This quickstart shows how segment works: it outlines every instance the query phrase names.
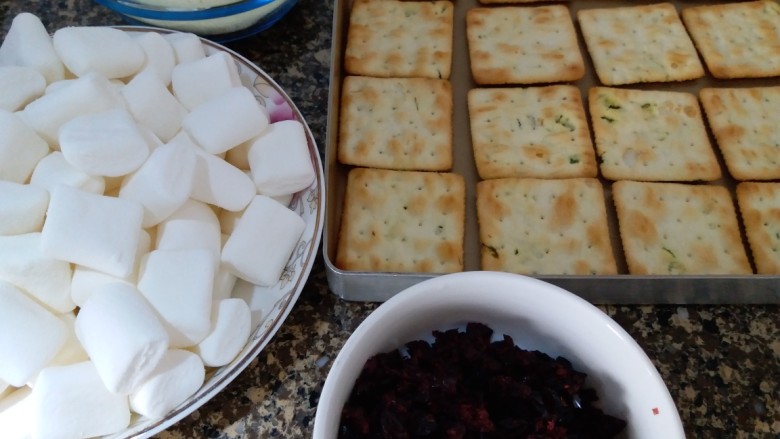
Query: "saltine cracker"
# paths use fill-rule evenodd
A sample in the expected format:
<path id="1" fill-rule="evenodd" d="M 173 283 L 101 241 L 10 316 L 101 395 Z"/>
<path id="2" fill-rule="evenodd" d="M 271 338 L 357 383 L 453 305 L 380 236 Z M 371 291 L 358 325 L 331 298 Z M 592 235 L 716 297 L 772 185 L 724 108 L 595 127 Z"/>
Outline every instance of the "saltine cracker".
<path id="1" fill-rule="evenodd" d="M 338 160 L 344 164 L 402 170 L 431 170 L 442 171 L 449 170 L 453 164 L 452 139 L 452 87 L 448 80 L 420 78 L 380 78 L 349 76 L 343 82 L 341 103 L 338 148 Z"/>
<path id="2" fill-rule="evenodd" d="M 672 275 L 751 274 L 752 270 L 741 239 L 735 207 L 728 190 L 723 186 L 674 183 L 654 183 L 623 180 L 612 184 L 612 195 L 616 209 L 622 245 L 630 274 L 639 275 Z"/>
<path id="3" fill-rule="evenodd" d="M 477 84 L 531 84 L 573 81 L 582 78 L 585 72 L 583 59 L 578 46 L 575 28 L 568 7 L 561 5 L 545 5 L 547 6 L 521 7 L 474 8 L 467 11 L 466 27 L 472 77 Z"/>
<path id="4" fill-rule="evenodd" d="M 585 177 L 597 177 L 597 165 L 580 91 L 577 87 L 569 85 L 551 85 L 553 86 L 518 88 L 480 88 L 469 90 L 467 97 L 474 159 L 480 177 L 484 179 L 510 177 L 558 178 Z"/>
<path id="5" fill-rule="evenodd" d="M 606 178 L 612 180 L 677 181 L 712 181 L 721 178 L 721 169 L 707 135 L 697 97 L 691 93 L 668 91 L 623 89 L 607 87 L 594 87 L 589 90 L 589 108 L 601 173 Z"/>
<path id="6" fill-rule="evenodd" d="M 620 85 L 644 82 L 665 82 L 689 80 L 703 77 L 705 73 L 695 48 L 682 23 L 675 7 L 670 3 L 658 3 L 658 4 L 578 10 L 577 16 L 588 51 L 593 61 L 598 78 L 605 85 Z"/>
<path id="7" fill-rule="evenodd" d="M 758 274 L 780 274 L 780 183 L 772 182 L 743 182 L 738 184 L 736 190 L 737 200 L 749 245 Z"/>
<path id="8" fill-rule="evenodd" d="M 768 87 L 728 88 L 704 88 L 700 90 L 699 95 L 708 122 L 722 154 L 729 173 L 737 180 L 765 180 L 780 179 L 780 97 L 780 86 Z"/>
<path id="9" fill-rule="evenodd" d="M 617 270 L 608 230 L 605 199 L 601 183 L 596 178 L 557 179 L 553 180 L 508 178 L 504 179 L 483 180 L 477 184 L 477 209 L 481 250 L 481 269 L 503 271 L 529 275 L 544 274 L 616 274 Z"/>
<path id="10" fill-rule="evenodd" d="M 681 12 L 683 21 L 711 74 L 717 78 L 739 78 L 770 77 L 780 75 L 780 5 L 770 0 L 699 6 L 684 8 Z"/>
<path id="11" fill-rule="evenodd" d="M 336 260 L 336 265 L 344 270 L 359 271 L 444 273 L 462 271 L 465 211 L 465 181 L 459 174 L 412 171 L 399 171 L 365 168 L 353 168 L 348 174 Z"/>
<path id="12" fill-rule="evenodd" d="M 453 44 L 453 4 L 449 1 L 410 2 L 393 0 L 385 1 L 375 1 L 357 0 L 353 5 L 348 26 L 346 47 L 344 55 L 344 69 L 347 74 L 383 77 L 419 77 L 448 79 L 451 73 Z"/>

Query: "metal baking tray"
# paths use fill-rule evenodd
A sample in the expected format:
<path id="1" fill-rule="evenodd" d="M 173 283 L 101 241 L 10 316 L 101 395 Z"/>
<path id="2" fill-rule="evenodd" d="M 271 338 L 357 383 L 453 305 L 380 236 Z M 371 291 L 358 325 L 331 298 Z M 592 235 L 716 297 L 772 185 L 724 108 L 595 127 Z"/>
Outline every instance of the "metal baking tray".
<path id="1" fill-rule="evenodd" d="M 595 304 L 780 304 L 780 275 L 665 275 L 643 276 L 619 274 L 615 275 L 548 275 L 535 277 L 562 287 Z M 327 202 L 323 246 L 327 279 L 332 292 L 345 300 L 380 302 L 388 299 L 403 289 L 437 275 L 398 273 L 345 271 L 334 265 L 348 167 L 339 163 L 336 155 L 341 85 L 344 76 L 342 57 L 345 47 L 352 0 L 335 0 L 334 10 L 325 160 Z M 452 171 L 462 175 L 466 182 L 466 216 L 464 250 L 464 266 L 466 271 L 480 270 L 479 243 L 475 202 L 475 186 L 479 180 L 473 160 L 466 94 L 469 89 L 476 87 L 471 77 L 465 27 L 466 10 L 480 6 L 477 0 L 455 0 L 454 4 L 453 65 L 450 79 L 453 89 L 454 165 Z M 598 83 L 576 19 L 577 9 L 658 3 L 662 1 L 579 0 L 566 3 L 574 20 L 587 72 L 584 78 L 573 83 L 582 89 L 587 114 L 587 90 Z M 758 80 L 716 80 L 708 76 L 699 80 L 676 83 L 650 84 L 635 84 L 623 87 L 685 91 L 697 94 L 700 88 L 706 86 L 749 86 L 780 85 L 778 78 Z M 617 232 L 617 223 L 609 189 L 609 181 L 601 180 L 605 184 L 608 215 L 619 273 L 627 273 Z M 730 179 L 721 158 L 724 179 L 713 184 L 721 184 L 733 190 L 735 182 Z M 684 7 L 714 2 L 682 1 L 674 5 L 680 10 Z M 716 144 L 711 137 L 712 144 L 718 154 Z"/>

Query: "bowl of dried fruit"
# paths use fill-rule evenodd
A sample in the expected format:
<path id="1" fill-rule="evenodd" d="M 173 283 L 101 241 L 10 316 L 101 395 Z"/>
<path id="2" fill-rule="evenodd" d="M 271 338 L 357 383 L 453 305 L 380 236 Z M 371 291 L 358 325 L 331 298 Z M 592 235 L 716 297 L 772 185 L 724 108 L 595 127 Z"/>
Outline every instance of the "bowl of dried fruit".
<path id="1" fill-rule="evenodd" d="M 518 437 L 685 438 L 680 416 L 661 376 L 637 342 L 604 312 L 578 296 L 541 280 L 513 274 L 490 272 L 467 272 L 440 276 L 412 286 L 383 303 L 363 321 L 346 342 L 331 367 L 320 396 L 314 426 L 313 439 L 372 437 L 442 438 L 447 437 L 514 438 Z"/>

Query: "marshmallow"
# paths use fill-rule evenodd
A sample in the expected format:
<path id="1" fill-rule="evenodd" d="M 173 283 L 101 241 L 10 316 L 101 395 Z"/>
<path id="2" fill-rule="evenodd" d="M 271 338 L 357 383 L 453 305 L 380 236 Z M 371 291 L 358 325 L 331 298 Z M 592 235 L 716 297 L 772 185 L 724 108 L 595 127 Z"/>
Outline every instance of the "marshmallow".
<path id="1" fill-rule="evenodd" d="M 219 214 L 219 216 L 221 231 L 224 234 L 230 235 L 235 228 L 235 224 L 239 221 L 241 216 L 243 215 L 244 211 L 238 211 L 222 210 Z"/>
<path id="2" fill-rule="evenodd" d="M 238 299 L 242 300 L 248 305 L 251 315 L 251 328 L 256 328 L 263 322 L 279 301 L 286 294 L 285 289 L 279 288 L 271 288 L 254 285 L 242 279 L 238 279 L 235 284 L 232 297 Z"/>
<path id="3" fill-rule="evenodd" d="M 213 154 L 222 153 L 262 133 L 268 125 L 268 114 L 255 98 L 251 91 L 245 87 L 234 87 L 192 109 L 183 120 L 182 126 L 202 148 Z"/>
<path id="4" fill-rule="evenodd" d="M 48 84 L 64 79 L 64 67 L 54 49 L 50 35 L 39 18 L 32 13 L 21 13 L 15 16 L 0 48 L 0 65 L 4 66 L 8 65 L 30 67 L 36 70 L 45 77 Z"/>
<path id="5" fill-rule="evenodd" d="M 90 175 L 115 177 L 129 174 L 139 168 L 149 155 L 149 146 L 132 117 L 127 110 L 120 108 L 78 116 L 63 124 L 60 129 L 59 140 L 60 148 L 66 160 L 76 168 Z"/>
<path id="6" fill-rule="evenodd" d="M 41 372 L 32 393 L 31 411 L 33 435 L 33 439 L 65 439 L 82 438 L 107 435 L 120 432 L 129 426 L 131 416 L 127 396 L 110 393 L 102 383 L 94 364 L 90 362 L 83 362 L 70 365 L 46 368 Z"/>
<path id="7" fill-rule="evenodd" d="M 241 86 L 240 78 L 236 64 L 230 55 L 225 52 L 218 52 L 206 57 L 191 62 L 181 63 L 174 67 L 171 77 L 171 84 L 174 94 L 189 111 L 200 105 L 200 104 L 220 95 L 232 88 Z"/>
<path id="8" fill-rule="evenodd" d="M 172 71 L 176 64 L 176 54 L 171 43 L 160 34 L 156 32 L 139 32 L 141 33 L 131 34 L 145 53 L 145 63 L 143 67 L 143 71 L 150 71 L 166 86 L 170 83 Z"/>
<path id="9" fill-rule="evenodd" d="M 210 329 L 210 319 L 213 283 L 216 270 L 212 253 L 208 250 L 196 249 L 184 250 L 156 250 L 149 253 L 144 261 L 139 278 L 138 289 L 157 312 L 169 335 L 171 348 L 177 348 L 193 346 L 207 336 Z"/>
<path id="10" fill-rule="evenodd" d="M 131 393 L 146 380 L 163 357 L 169 346 L 168 334 L 153 310 L 134 286 L 121 283 L 111 283 L 94 292 L 82 306 L 76 318 L 75 329 L 76 335 L 93 362 L 106 388 L 112 393 L 125 394 Z"/>
<path id="11" fill-rule="evenodd" d="M 0 281 L 0 359 L 0 379 L 16 387 L 24 385 L 52 360 L 66 341 L 67 327 L 63 322 L 20 290 L 7 282 Z"/>
<path id="12" fill-rule="evenodd" d="M 0 90 L 4 90 L 0 97 L 0 108 L 9 111 L 15 111 L 21 109 L 28 103 L 42 95 L 46 87 L 46 80 L 37 70 L 28 67 L 12 66 L 0 66 Z"/>
<path id="13" fill-rule="evenodd" d="M 156 239 L 156 250 L 207 249 L 212 255 L 216 266 L 219 260 L 222 245 L 219 220 L 213 210 L 204 203 L 190 199 L 165 220 L 158 225 Z"/>
<path id="14" fill-rule="evenodd" d="M 249 205 L 223 248 L 222 263 L 238 277 L 259 285 L 269 286 L 275 284 L 279 279 L 289 258 L 297 245 L 305 226 L 304 220 L 294 212 L 265 195 L 257 195 Z"/>
<path id="15" fill-rule="evenodd" d="M 175 33 L 165 34 L 163 36 L 171 45 L 174 50 L 175 58 L 177 64 L 181 64 L 199 60 L 206 57 L 205 49 L 201 41 L 200 37 L 194 34 L 185 32 L 177 32 Z"/>
<path id="16" fill-rule="evenodd" d="M 196 158 L 194 150 L 188 146 L 177 143 L 169 143 L 155 149 L 140 169 L 126 178 L 119 193 L 120 198 L 134 201 L 142 205 L 144 210 L 143 221 L 144 229 L 158 224 L 183 205 L 188 198 L 191 190 L 196 162 Z"/>
<path id="17" fill-rule="evenodd" d="M 49 362 L 48 366 L 63 366 L 88 361 L 89 359 L 88 355 L 76 336 L 75 331 L 76 314 L 69 312 L 55 316 L 64 323 L 67 328 L 65 342 L 53 359 Z"/>
<path id="18" fill-rule="evenodd" d="M 110 79 L 129 77 L 138 72 L 145 62 L 146 56 L 141 46 L 126 32 L 116 28 L 96 26 L 74 26 L 57 29 L 52 38 L 54 48 L 67 69 L 78 77 L 91 73 L 96 73 Z"/>
<path id="19" fill-rule="evenodd" d="M 41 233 L 30 233 L 20 235 L 0 236 L 0 280 L 8 282 L 23 290 L 47 307 L 56 312 L 67 312 L 73 310 L 75 306 L 70 297 L 71 267 L 67 262 L 46 256 L 41 250 Z"/>
<path id="20" fill-rule="evenodd" d="M 183 119 L 187 111 L 169 91 L 166 86 L 152 70 L 145 70 L 134 77 L 126 86 L 121 89 L 121 93 L 125 100 L 128 108 L 136 121 L 149 129 L 163 142 L 168 142 L 179 131 Z"/>
<path id="21" fill-rule="evenodd" d="M 68 162 L 60 151 L 55 151 L 40 160 L 34 170 L 30 179 L 30 183 L 47 189 L 51 193 L 60 184 L 96 194 L 103 194 L 106 187 L 106 180 L 100 176 L 94 176 L 87 174 L 76 168 Z"/>
<path id="22" fill-rule="evenodd" d="M 50 152 L 47 142 L 43 139 L 16 114 L 0 109 L 0 179 L 20 183 L 24 183 L 29 179 L 32 172 L 38 162 Z"/>
<path id="23" fill-rule="evenodd" d="M 220 264 L 220 266 L 215 275 L 212 296 L 212 301 L 219 301 L 225 299 L 230 298 L 237 280 L 236 276 Z"/>
<path id="24" fill-rule="evenodd" d="M 241 352 L 249 337 L 251 330 L 251 317 L 250 310 L 246 302 L 237 298 L 230 298 L 219 301 L 212 312 L 212 329 L 208 336 L 195 347 L 194 352 L 198 354 L 206 366 L 217 367 L 223 366 L 229 363 Z"/>
<path id="25" fill-rule="evenodd" d="M 144 209 L 135 201 L 93 194 L 61 185 L 52 192 L 46 219 L 41 235 L 41 247 L 44 255 L 54 258 L 89 267 L 119 277 L 126 277 L 131 274 L 135 265 L 136 253 L 139 243 Z"/>
<path id="26" fill-rule="evenodd" d="M 27 105 L 21 113 L 23 119 L 30 126 L 51 146 L 57 146 L 60 126 L 76 116 L 124 107 L 124 103 L 116 86 L 112 84 L 105 77 L 95 74 L 89 74 L 69 82 L 65 85 L 49 92 Z"/>
<path id="27" fill-rule="evenodd" d="M 134 412 L 153 419 L 162 417 L 196 392 L 204 382 L 205 376 L 205 367 L 198 355 L 185 350 L 173 349 L 168 351 L 148 380 L 139 387 L 129 398 L 130 406 Z"/>
<path id="28" fill-rule="evenodd" d="M 32 434 L 32 397 L 31 399 L 32 389 L 29 387 L 22 387 L 14 391 L 4 398 L 0 399 L 0 430 L 4 439 L 30 439 Z"/>
<path id="29" fill-rule="evenodd" d="M 241 170 L 220 158 L 202 151 L 198 151 L 194 178 L 190 196 L 194 199 L 231 211 L 240 211 L 244 209 L 256 194 L 256 189 L 252 180 Z"/>
<path id="30" fill-rule="evenodd" d="M 48 191 L 40 187 L 29 184 L 25 185 L 8 181 L 0 181 L 0 218 L 0 235 L 8 235 L 21 234 L 40 231 L 48 203 L 49 196 Z"/>
<path id="31" fill-rule="evenodd" d="M 256 138 L 249 149 L 248 158 L 253 178 L 259 193 L 271 196 L 278 196 L 294 193 L 306 188 L 314 181 L 315 173 L 310 154 L 305 130 L 302 123 L 294 120 L 289 120 L 271 124 L 261 135 Z"/>

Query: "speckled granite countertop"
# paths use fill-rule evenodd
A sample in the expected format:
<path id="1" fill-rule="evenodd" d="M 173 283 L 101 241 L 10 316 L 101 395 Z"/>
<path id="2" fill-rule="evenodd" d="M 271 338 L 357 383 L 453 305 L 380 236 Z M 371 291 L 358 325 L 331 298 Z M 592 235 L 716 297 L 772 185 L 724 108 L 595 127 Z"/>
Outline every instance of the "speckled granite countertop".
<path id="1" fill-rule="evenodd" d="M 689 438 L 780 438 L 780 308 L 776 306 L 601 306 L 604 310 L 637 339 L 662 374 L 677 405 Z M 198 437 L 219 438 L 310 438 L 318 398 L 330 365 L 348 336 L 377 305 L 342 301 L 328 290 L 323 264 L 320 257 L 298 302 L 273 340 L 240 376 L 215 398 L 159 436 L 165 439 Z M 262 67 L 288 92 L 308 121 L 319 145 L 323 146 L 325 140 L 333 0 L 300 0 L 299 4 L 275 27 L 257 36 L 227 45 Z M 69 25 L 107 25 L 124 24 L 122 18 L 90 0 L 11 1 L 0 0 L 1 36 L 5 34 L 14 16 L 21 11 L 36 13 L 50 30 Z"/>

